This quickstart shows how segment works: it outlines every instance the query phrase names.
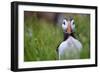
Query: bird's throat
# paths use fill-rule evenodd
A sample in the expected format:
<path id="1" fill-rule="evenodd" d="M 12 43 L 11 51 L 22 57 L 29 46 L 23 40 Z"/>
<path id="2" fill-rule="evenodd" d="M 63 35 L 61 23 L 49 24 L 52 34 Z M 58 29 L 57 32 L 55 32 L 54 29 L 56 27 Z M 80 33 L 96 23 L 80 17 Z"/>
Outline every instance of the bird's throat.
<path id="1" fill-rule="evenodd" d="M 64 37 L 63 41 L 67 40 L 69 37 L 70 36 L 74 37 L 75 39 L 74 33 L 65 33 L 64 31 Z"/>

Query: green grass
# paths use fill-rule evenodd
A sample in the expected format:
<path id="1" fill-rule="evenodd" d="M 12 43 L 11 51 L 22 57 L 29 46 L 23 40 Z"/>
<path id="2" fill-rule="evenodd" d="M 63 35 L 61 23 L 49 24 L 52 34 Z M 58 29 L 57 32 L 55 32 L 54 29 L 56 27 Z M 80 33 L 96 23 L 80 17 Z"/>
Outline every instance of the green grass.
<path id="1" fill-rule="evenodd" d="M 63 39 L 63 32 L 61 28 L 57 26 L 52 23 L 49 23 L 42 20 L 37 19 L 37 17 L 35 16 L 31 16 L 29 17 L 25 17 L 24 22 L 24 61 L 37 61 L 52 60 L 56 60 L 58 59 L 58 55 L 57 54 L 56 49 L 59 44 Z M 75 31 L 75 35 L 80 42 L 81 42 L 83 46 L 81 54 L 81 59 L 85 59 L 90 57 L 90 46 L 89 48 L 90 40 L 90 16 L 88 15 L 84 15 L 86 16 L 82 15 L 82 16 L 78 15 L 74 15 L 75 22 L 76 26 L 75 29 L 76 29 Z"/>
<path id="2" fill-rule="evenodd" d="M 79 15 L 75 16 L 76 28 L 75 26 L 76 30 L 76 33 L 75 33 L 78 39 L 79 40 L 80 40 L 83 46 L 81 54 L 81 59 L 90 58 L 90 16 L 88 15 L 84 15 L 78 16 Z"/>
<path id="3" fill-rule="evenodd" d="M 24 41 L 24 45 L 25 43 L 24 50 L 24 60 L 27 61 L 38 61 L 42 60 L 40 61 L 45 60 L 53 60 L 57 59 L 57 56 L 56 49 L 59 43 L 62 39 L 63 38 L 62 34 L 63 36 L 61 29 L 59 27 L 55 26 L 52 24 L 47 24 L 46 22 L 37 20 L 36 17 L 32 17 L 30 18 L 26 18 L 25 21 L 25 26 Z"/>

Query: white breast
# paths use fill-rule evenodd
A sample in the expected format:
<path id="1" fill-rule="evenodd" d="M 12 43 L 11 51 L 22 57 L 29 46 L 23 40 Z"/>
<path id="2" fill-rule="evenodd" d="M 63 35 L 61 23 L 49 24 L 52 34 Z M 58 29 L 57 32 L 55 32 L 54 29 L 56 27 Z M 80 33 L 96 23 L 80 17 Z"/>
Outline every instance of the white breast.
<path id="1" fill-rule="evenodd" d="M 79 58 L 81 49 L 82 49 L 82 44 L 80 43 L 81 42 L 76 39 L 70 36 L 67 40 L 62 42 L 59 47 L 58 49 L 59 51 L 59 59 L 70 59 Z"/>

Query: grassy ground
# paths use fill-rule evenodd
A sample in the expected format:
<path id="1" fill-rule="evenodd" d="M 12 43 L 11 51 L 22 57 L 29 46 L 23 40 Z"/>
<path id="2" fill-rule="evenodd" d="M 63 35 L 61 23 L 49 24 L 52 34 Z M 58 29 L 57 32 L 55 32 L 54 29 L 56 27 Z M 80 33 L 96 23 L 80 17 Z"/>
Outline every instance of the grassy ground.
<path id="1" fill-rule="evenodd" d="M 31 16 L 29 17 L 25 17 L 24 24 L 25 22 L 24 27 L 24 61 L 39 61 L 50 60 L 54 60 L 58 59 L 58 55 L 57 54 L 56 49 L 59 44 L 63 39 L 63 32 L 61 28 L 57 26 L 52 24 L 53 23 L 48 23 L 44 21 L 41 20 L 39 21 L 36 16 Z M 81 59 L 89 58 L 90 56 L 90 49 L 89 45 L 90 41 L 90 27 L 89 29 L 90 25 L 90 21 L 89 23 L 90 18 L 89 15 L 74 15 L 75 21 L 76 26 L 75 35 L 77 38 L 77 39 L 81 41 L 83 45 L 83 48 L 81 54 Z"/>

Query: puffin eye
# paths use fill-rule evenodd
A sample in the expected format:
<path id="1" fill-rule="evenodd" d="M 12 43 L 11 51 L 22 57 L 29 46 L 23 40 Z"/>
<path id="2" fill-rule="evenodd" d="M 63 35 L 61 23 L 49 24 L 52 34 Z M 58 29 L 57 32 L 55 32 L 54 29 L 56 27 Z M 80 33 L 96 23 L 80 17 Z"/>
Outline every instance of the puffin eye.
<path id="1" fill-rule="evenodd" d="M 73 26 L 75 23 L 76 22 L 73 22 Z"/>
<path id="2" fill-rule="evenodd" d="M 66 19 L 63 19 L 62 23 L 62 27 L 64 31 L 66 31 L 68 24 Z"/>
<path id="3" fill-rule="evenodd" d="M 65 22 L 62 23 L 65 25 Z"/>
<path id="4" fill-rule="evenodd" d="M 73 19 L 71 22 L 72 26 L 73 25 L 75 24 Z"/>

